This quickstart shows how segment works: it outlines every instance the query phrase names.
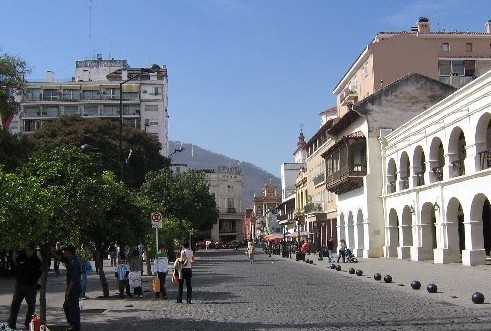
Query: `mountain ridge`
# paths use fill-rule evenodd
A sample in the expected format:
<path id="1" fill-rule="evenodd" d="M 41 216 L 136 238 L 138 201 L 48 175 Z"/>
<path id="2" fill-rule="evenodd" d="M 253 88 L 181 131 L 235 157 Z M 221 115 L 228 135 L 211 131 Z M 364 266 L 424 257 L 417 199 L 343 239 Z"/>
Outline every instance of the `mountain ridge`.
<path id="1" fill-rule="evenodd" d="M 278 193 L 281 193 L 281 182 L 279 178 L 256 165 L 246 161 L 240 161 L 226 156 L 200 147 L 194 144 L 177 141 L 169 141 L 169 150 L 172 164 L 185 164 L 190 168 L 197 170 L 206 169 L 216 169 L 220 166 L 233 167 L 239 167 L 241 170 L 243 183 L 242 202 L 243 211 L 247 208 L 252 208 L 254 195 L 260 195 L 264 185 L 270 182 L 277 186 Z M 185 148 L 180 152 L 174 152 L 181 147 Z"/>

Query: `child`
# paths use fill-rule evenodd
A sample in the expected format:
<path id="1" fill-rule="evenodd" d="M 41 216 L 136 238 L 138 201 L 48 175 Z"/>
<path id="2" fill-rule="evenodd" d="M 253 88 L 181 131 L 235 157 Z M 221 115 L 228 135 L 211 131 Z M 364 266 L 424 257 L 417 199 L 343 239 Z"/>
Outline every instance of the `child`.
<path id="1" fill-rule="evenodd" d="M 118 260 L 118 264 L 116 266 L 115 275 L 118 280 L 119 290 L 119 295 L 121 298 L 125 296 L 124 295 L 125 289 L 128 296 L 129 297 L 131 297 L 130 286 L 128 277 L 129 273 L 129 267 L 125 260 L 124 256 L 120 256 Z"/>
<path id="2" fill-rule="evenodd" d="M 134 295 L 140 298 L 143 297 L 143 293 L 141 280 L 142 264 L 142 259 L 140 251 L 136 248 L 132 251 L 132 255 L 130 261 L 130 282 L 131 286 L 134 290 Z"/>

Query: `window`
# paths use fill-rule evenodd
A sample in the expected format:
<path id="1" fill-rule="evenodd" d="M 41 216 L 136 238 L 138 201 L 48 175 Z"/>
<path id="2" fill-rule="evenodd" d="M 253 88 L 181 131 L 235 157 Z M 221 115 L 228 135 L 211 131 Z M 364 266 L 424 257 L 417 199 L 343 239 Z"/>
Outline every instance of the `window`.
<path id="1" fill-rule="evenodd" d="M 146 111 L 158 111 L 158 105 L 146 105 L 145 108 Z"/>
<path id="2" fill-rule="evenodd" d="M 36 101 L 41 100 L 42 96 L 42 92 L 40 88 L 28 88 L 26 91 L 26 99 L 29 101 Z"/>
<path id="3" fill-rule="evenodd" d="M 123 115 L 139 115 L 140 113 L 140 105 L 123 105 Z"/>
<path id="4" fill-rule="evenodd" d="M 158 125 L 158 120 L 152 119 L 145 119 L 145 125 L 146 127 L 151 126 L 158 126 L 159 124 Z"/>
<path id="5" fill-rule="evenodd" d="M 100 115 L 107 116 L 115 116 L 119 115 L 119 105 L 104 105 L 103 107 L 102 114 Z"/>
<path id="6" fill-rule="evenodd" d="M 59 109 L 58 106 L 43 106 L 43 116 L 53 117 L 57 117 L 59 113 Z"/>
<path id="7" fill-rule="evenodd" d="M 38 107 L 24 107 L 24 116 L 27 117 L 35 117 L 40 116 L 40 108 Z"/>
<path id="8" fill-rule="evenodd" d="M 449 48 L 449 43 L 442 43 L 441 50 L 444 52 L 449 52 L 450 48 L 449 50 L 450 46 Z"/>
<path id="9" fill-rule="evenodd" d="M 87 105 L 85 106 L 84 107 L 84 116 L 97 116 L 98 114 L 98 106 L 96 105 Z"/>
<path id="10" fill-rule="evenodd" d="M 159 87 L 154 87 L 154 95 L 159 95 L 160 94 L 160 90 Z"/>
<path id="11" fill-rule="evenodd" d="M 64 109 L 64 115 L 77 115 L 78 113 L 78 106 L 65 106 Z"/>
<path id="12" fill-rule="evenodd" d="M 65 100 L 76 100 L 80 99 L 80 90 L 75 90 L 67 89 L 62 92 L 62 99 Z"/>
<path id="13" fill-rule="evenodd" d="M 472 52 L 473 50 L 473 44 L 471 43 L 466 43 L 466 52 Z"/>
<path id="14" fill-rule="evenodd" d="M 59 94 L 58 90 L 54 89 L 47 89 L 43 90 L 43 100 L 49 101 L 53 100 L 57 100 L 59 96 Z"/>

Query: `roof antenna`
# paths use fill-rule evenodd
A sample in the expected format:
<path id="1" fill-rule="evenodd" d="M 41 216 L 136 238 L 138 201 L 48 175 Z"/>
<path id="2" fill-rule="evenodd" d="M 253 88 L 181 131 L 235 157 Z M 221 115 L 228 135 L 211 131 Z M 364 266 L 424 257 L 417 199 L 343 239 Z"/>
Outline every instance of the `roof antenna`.
<path id="1" fill-rule="evenodd" d="M 440 29 L 439 14 L 439 9 L 438 0 L 435 0 L 436 8 L 437 24 L 437 28 L 440 33 Z"/>

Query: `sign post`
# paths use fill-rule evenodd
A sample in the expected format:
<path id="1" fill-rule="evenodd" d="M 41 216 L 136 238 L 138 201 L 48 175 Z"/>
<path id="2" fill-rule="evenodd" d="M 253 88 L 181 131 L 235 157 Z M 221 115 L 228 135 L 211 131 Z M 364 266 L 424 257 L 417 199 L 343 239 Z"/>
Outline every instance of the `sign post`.
<path id="1" fill-rule="evenodd" d="M 151 213 L 151 220 L 152 228 L 155 228 L 156 232 L 156 252 L 158 252 L 158 232 L 159 228 L 162 228 L 162 214 L 157 212 L 153 213 Z"/>

